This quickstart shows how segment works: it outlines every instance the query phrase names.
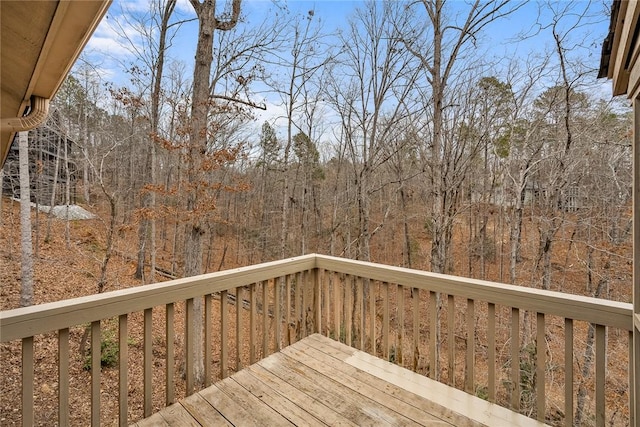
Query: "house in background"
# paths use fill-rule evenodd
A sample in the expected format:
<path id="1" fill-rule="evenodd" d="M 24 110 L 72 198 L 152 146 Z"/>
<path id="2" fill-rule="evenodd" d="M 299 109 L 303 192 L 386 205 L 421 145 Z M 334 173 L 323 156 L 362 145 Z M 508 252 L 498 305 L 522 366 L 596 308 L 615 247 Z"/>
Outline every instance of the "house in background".
<path id="1" fill-rule="evenodd" d="M 56 93 L 75 61 L 108 9 L 111 0 L 64 1 L 57 0 L 43 1 L 4 0 L 0 2 L 0 37 L 1 43 L 0 56 L 0 168 L 4 163 L 16 132 L 32 129 L 43 123 L 47 116 L 49 108 L 49 101 Z"/>
<path id="2" fill-rule="evenodd" d="M 50 124 L 51 119 L 48 123 L 28 131 L 29 147 L 29 174 L 31 185 L 31 202 L 44 206 L 50 206 L 53 198 L 53 206 L 67 204 L 66 195 L 66 187 L 69 187 L 70 198 L 69 203 L 74 205 L 76 201 L 76 185 L 78 177 L 78 169 L 75 162 L 69 157 L 72 151 L 73 141 Z M 19 164 L 18 144 L 16 142 L 10 146 L 3 169 L 2 194 L 16 199 L 20 199 Z"/>
<path id="3" fill-rule="evenodd" d="M 129 424 L 128 364 L 141 361 L 144 380 L 141 416 L 152 417 L 138 425 L 164 425 L 171 416 L 179 426 L 178 417 L 190 412 L 216 426 L 225 407 L 231 416 L 255 418 L 266 412 L 278 416 L 263 403 L 275 402 L 281 412 L 312 422 L 311 410 L 334 416 L 335 408 L 361 408 L 355 415 L 371 415 L 379 408 L 381 418 L 391 409 L 405 414 L 429 407 L 441 420 L 451 413 L 449 424 L 433 419 L 438 425 L 463 425 L 457 411 L 476 408 L 483 420 L 466 425 L 541 425 L 547 418 L 545 381 L 539 381 L 531 392 L 535 399 L 538 423 L 495 404 L 496 372 L 496 309 L 507 313 L 512 332 L 511 343 L 518 342 L 521 313 L 532 313 L 538 333 L 535 372 L 544 378 L 547 333 L 558 334 L 545 329 L 551 318 L 561 318 L 565 332 L 565 407 L 552 410 L 565 412 L 565 425 L 572 426 L 573 400 L 573 323 L 595 324 L 595 425 L 604 427 L 609 400 L 605 397 L 607 328 L 623 331 L 619 335 L 630 336 L 628 398 L 629 425 L 636 426 L 640 417 L 640 187 L 640 33 L 638 2 L 615 1 L 610 36 L 603 57 L 603 74 L 614 80 L 614 95 L 628 94 L 635 106 L 634 153 L 634 305 L 404 269 L 318 255 L 308 256 L 70 300 L 0 312 L 3 341 L 21 340 L 22 425 L 34 425 L 34 374 L 35 360 L 34 337 L 54 331 L 58 341 L 58 424 L 69 425 L 70 382 L 69 373 L 69 336 L 71 326 L 90 324 L 93 366 L 100 366 L 101 323 L 106 319 L 117 319 L 120 346 L 117 390 L 101 390 L 100 369 L 92 369 L 90 389 L 86 398 L 91 400 L 91 424 L 100 425 L 102 400 L 117 392 L 119 425 Z M 31 125 L 22 113 L 29 104 L 37 120 L 87 38 L 106 10 L 108 2 L 70 1 L 33 3 L 2 1 L 2 126 L 0 159 L 3 164 L 14 133 Z M 409 297 L 409 290 L 429 295 L 429 304 L 436 304 L 435 295 L 447 295 L 446 302 L 453 312 L 458 301 L 467 315 L 483 304 L 492 315 L 487 327 L 488 378 L 487 401 L 478 398 L 474 375 L 477 327 L 472 314 L 461 332 L 450 328 L 449 366 L 464 375 L 464 391 L 416 376 L 376 357 L 368 357 L 364 331 L 370 331 L 371 352 L 389 361 L 398 359 L 394 344 L 399 341 L 389 333 L 390 293 L 404 305 L 390 309 L 401 314 L 419 299 Z M 248 337 L 240 327 L 235 329 L 236 352 L 249 348 L 248 362 L 255 367 L 242 371 L 237 357 L 235 369 L 245 377 L 263 379 L 251 382 L 252 394 L 231 379 L 195 394 L 194 358 L 187 352 L 184 377 L 175 372 L 173 321 L 183 315 L 185 348 L 190 349 L 194 342 L 193 309 L 195 299 L 204 299 L 205 312 L 211 314 L 214 294 L 220 301 L 219 355 L 212 355 L 212 322 L 209 314 L 205 333 L 207 362 L 217 357 L 221 379 L 229 374 L 230 320 L 249 325 Z M 74 18 L 89 23 L 84 35 L 71 44 L 73 51 L 47 90 L 39 91 L 41 77 L 51 70 L 37 57 L 32 66 L 16 60 L 16 70 L 11 73 L 5 55 L 10 55 L 11 33 L 41 28 L 31 22 L 41 10 L 54 9 L 47 22 L 58 22 L 55 11 L 79 6 L 98 5 Z M 353 303 L 364 313 L 366 302 L 381 317 L 382 326 L 349 317 L 349 310 L 343 311 L 342 297 L 349 298 L 353 295 L 345 290 L 358 288 L 360 298 Z M 379 401 L 376 409 L 371 410 L 371 399 L 355 391 L 349 399 L 341 392 L 352 383 L 338 368 L 371 382 L 360 388 Z M 44 34 L 39 50 L 45 58 L 56 57 L 54 50 L 70 44 L 63 38 Z M 316 335 L 307 336 L 306 344 L 282 350 L 286 357 L 267 357 L 270 352 L 314 332 L 344 340 L 348 347 Z M 431 395 L 411 407 L 406 401 L 378 393 L 382 390 L 397 391 L 412 385 L 406 399 L 431 390 Z M 143 318 L 144 343 L 131 349 L 127 343 L 128 329 Z M 519 364 L 511 363 L 513 389 L 511 406 L 515 412 L 520 408 Z M 385 297 L 381 308 L 372 297 L 365 302 L 362 290 L 363 283 L 376 283 Z M 154 341 L 151 334 L 152 316 L 160 313 L 166 321 L 166 336 Z M 274 401 L 293 383 L 307 389 L 322 389 L 315 399 L 297 391 L 284 400 Z M 402 339 L 412 340 L 410 348 L 425 344 L 427 334 L 415 326 L 405 335 L 403 326 Z M 154 347 L 166 342 L 166 362 L 154 365 Z M 455 341 L 459 335 L 468 341 L 464 355 L 455 359 Z M 153 377 L 164 363 L 165 388 L 153 388 Z M 332 391 L 321 387 L 327 375 L 313 374 L 314 380 L 304 380 L 315 371 L 334 375 Z M 435 334 L 429 333 L 426 354 L 433 361 L 436 355 Z M 175 404 L 175 380 L 191 396 Z M 248 301 L 248 310 L 230 309 L 229 301 Z M 61 20 L 56 26 L 58 33 L 79 28 Z M 257 309 L 272 304 L 274 318 L 285 318 L 287 323 L 270 321 L 270 310 Z M 288 306 L 279 306 L 281 286 L 284 282 Z M 151 416 L 158 401 L 169 406 L 163 413 Z M 518 345 L 510 344 L 514 361 L 520 357 Z M 257 355 L 270 359 L 256 368 Z M 268 368 L 280 373 L 280 377 L 265 375 Z M 327 357 L 319 355 L 318 347 L 329 349 Z M 430 327 L 438 320 L 431 309 Z M 217 407 L 211 405 L 213 397 L 220 401 Z M 361 333 L 352 337 L 353 325 Z M 296 292 L 291 306 L 292 283 Z M 214 394 L 215 388 L 229 392 Z M 154 401 L 154 392 L 163 394 Z M 276 382 L 277 389 L 266 387 Z M 236 399 L 228 397 L 235 390 Z M 432 368 L 426 375 L 435 376 Z"/>

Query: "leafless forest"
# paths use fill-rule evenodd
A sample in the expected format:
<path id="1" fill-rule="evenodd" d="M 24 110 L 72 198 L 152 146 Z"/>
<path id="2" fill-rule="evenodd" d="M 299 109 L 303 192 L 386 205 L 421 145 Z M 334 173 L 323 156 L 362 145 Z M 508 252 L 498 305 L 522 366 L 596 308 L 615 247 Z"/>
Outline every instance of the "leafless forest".
<path id="1" fill-rule="evenodd" d="M 509 25 L 509 16 L 523 6 L 516 2 L 364 2 L 339 32 L 327 33 L 322 18 L 312 10 L 301 14 L 275 7 L 259 22 L 246 16 L 239 1 L 229 2 L 224 13 L 192 0 L 192 14 L 177 13 L 175 0 L 153 0 L 146 11 L 129 15 L 127 36 L 138 60 L 126 66 L 126 83 L 111 83 L 84 57 L 57 93 L 46 128 L 30 133 L 31 199 L 41 204 L 79 204 L 99 217 L 89 223 L 67 222 L 64 227 L 44 213 L 31 217 L 35 267 L 44 265 L 38 251 L 54 242 L 74 254 L 87 282 L 80 293 L 103 292 L 126 286 L 192 275 L 314 252 L 627 302 L 631 300 L 631 117 L 623 100 L 610 100 L 602 82 L 596 79 L 600 48 L 608 18 L 602 5 L 585 2 L 538 3 L 538 21 L 511 42 L 523 44 L 517 56 L 499 57 L 486 30 Z M 168 53 L 187 20 L 199 21 L 194 63 L 185 64 Z M 4 263 L 19 263 L 17 240 L 1 248 Z M 17 210 L 3 206 L 2 228 L 17 227 Z M 4 189 L 20 187 L 9 161 L 3 171 Z M 549 43 L 533 46 L 525 42 L 534 34 L 547 34 Z M 46 294 L 54 282 L 36 281 L 36 294 Z M 53 300 L 56 290 L 36 301 Z"/>

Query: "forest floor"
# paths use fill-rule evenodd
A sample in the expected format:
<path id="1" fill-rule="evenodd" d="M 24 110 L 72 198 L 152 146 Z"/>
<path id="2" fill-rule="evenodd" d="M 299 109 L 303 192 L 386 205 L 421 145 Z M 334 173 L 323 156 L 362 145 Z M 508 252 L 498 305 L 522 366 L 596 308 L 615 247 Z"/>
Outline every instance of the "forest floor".
<path id="1" fill-rule="evenodd" d="M 93 219 L 70 221 L 67 240 L 66 221 L 54 218 L 51 222 L 50 238 L 46 242 L 48 215 L 32 209 L 35 263 L 34 268 L 34 304 L 41 304 L 95 294 L 103 255 L 106 227 L 100 215 Z M 19 307 L 21 281 L 19 203 L 3 197 L 0 232 L 0 311 Z M 58 370 L 56 333 L 36 338 L 35 379 L 40 386 L 35 390 L 36 425 L 57 425 L 57 375 L 50 375 Z M 20 342 L 1 343 L 0 391 L 0 426 L 20 425 L 21 414 L 20 403 L 21 377 Z M 71 425 L 88 425 L 90 370 L 86 369 L 86 356 L 80 355 L 80 342 L 85 328 L 79 327 L 70 329 L 70 351 Z M 106 292 L 141 285 L 134 277 L 136 265 L 129 257 L 135 254 L 135 239 L 127 239 L 126 234 L 130 230 L 122 229 L 117 240 L 116 252 L 109 263 L 109 281 Z M 102 400 L 106 408 L 117 406 L 117 392 L 117 369 L 103 369 Z M 141 384 L 142 371 L 137 368 L 129 371 L 132 384 Z M 134 405 L 141 400 L 142 389 L 131 388 L 130 399 Z M 141 342 L 139 330 L 134 327 L 131 332 L 134 352 Z M 105 413 L 103 417 L 104 425 L 114 425 L 113 416 Z M 86 210 L 93 211 L 93 207 L 85 206 Z M 141 324 L 132 320 L 131 325 Z"/>
<path id="2" fill-rule="evenodd" d="M 94 219 L 67 222 L 57 219 L 51 221 L 50 238 L 46 242 L 47 226 L 47 214 L 32 212 L 32 223 L 40 225 L 33 230 L 35 256 L 34 305 L 95 294 L 104 250 L 106 224 L 103 211 Z M 3 198 L 0 220 L 0 311 L 19 307 L 21 274 L 20 267 L 20 242 L 19 203 Z M 57 334 L 51 333 L 36 339 L 35 379 L 39 385 L 35 391 L 36 425 L 57 425 L 57 387 L 57 368 Z M 20 425 L 21 416 L 20 402 L 21 394 L 21 379 L 20 342 L 0 343 L 0 426 Z M 88 425 L 91 371 L 86 369 L 86 357 L 80 353 L 80 341 L 85 329 L 81 326 L 70 330 L 70 384 L 72 400 L 70 406 L 72 425 Z M 140 281 L 134 278 L 137 228 L 130 226 L 117 229 L 116 250 L 109 264 L 108 284 L 105 292 L 141 285 Z M 102 420 L 104 425 L 116 425 L 113 414 L 117 413 L 118 369 L 102 369 Z M 142 405 L 142 366 L 133 362 L 129 369 L 129 390 L 130 420 L 139 419 Z M 142 344 L 141 312 L 130 315 L 130 360 L 141 359 Z M 566 267 L 562 276 L 563 290 L 570 293 L 584 294 L 584 276 Z M 464 275 L 472 270 L 471 262 L 467 267 L 467 246 L 459 243 L 455 250 L 455 258 L 459 261 L 454 273 Z M 630 300 L 630 287 L 612 286 L 607 294 L 611 299 L 626 301 Z M 567 248 L 553 261 L 556 266 L 569 266 L 581 261 L 568 256 L 573 253 Z M 162 337 L 164 332 L 164 313 L 154 311 L 154 336 Z M 500 270 L 495 262 L 487 266 L 486 279 L 499 281 Z M 632 266 L 623 263 L 622 271 L 617 272 L 623 284 L 630 276 Z M 154 345 L 154 355 L 158 361 L 155 366 L 158 372 L 163 372 L 162 350 L 156 350 Z M 168 268 L 167 262 L 171 255 L 161 250 L 158 257 L 162 266 Z M 163 406 L 162 396 L 156 396 L 153 402 L 154 411 Z M 117 323 L 106 327 L 107 334 L 117 332 Z M 179 304 L 176 309 L 176 319 L 182 319 L 181 312 L 182 308 Z M 154 384 L 162 385 L 162 378 L 156 376 L 154 371 Z M 422 235 L 420 243 L 425 249 L 429 241 Z M 232 268 L 238 266 L 228 260 L 223 267 Z M 218 337 L 214 334 L 214 346 L 219 347 Z M 455 238 L 463 242 L 466 236 L 460 235 Z M 178 397 L 185 393 L 179 388 L 176 392 Z M 179 360 L 181 347 L 179 342 L 177 348 Z M 84 206 L 88 211 L 94 211 L 92 207 Z M 525 232 L 524 238 L 534 238 Z M 158 347 L 163 348 L 160 337 Z M 231 238 L 228 245 L 234 245 Z"/>

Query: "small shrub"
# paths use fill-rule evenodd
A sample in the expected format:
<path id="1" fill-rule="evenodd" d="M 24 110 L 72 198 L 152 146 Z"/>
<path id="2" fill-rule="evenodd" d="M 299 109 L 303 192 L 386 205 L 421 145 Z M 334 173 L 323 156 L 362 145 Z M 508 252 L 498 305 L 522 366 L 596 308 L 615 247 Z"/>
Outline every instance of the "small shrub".
<path id="1" fill-rule="evenodd" d="M 396 351 L 396 347 L 395 346 L 391 346 L 389 354 L 389 362 L 394 363 L 396 363 L 397 359 Z"/>
<path id="2" fill-rule="evenodd" d="M 110 333 L 101 340 L 101 367 L 106 368 L 111 368 L 118 365 L 119 349 L 118 342 Z M 90 371 L 92 367 L 91 348 L 89 348 L 88 353 L 85 358 L 84 370 Z"/>
<path id="3" fill-rule="evenodd" d="M 476 391 L 476 396 L 482 399 L 487 401 L 489 398 L 488 388 L 483 386 L 479 386 Z"/>
<path id="4" fill-rule="evenodd" d="M 495 241 L 491 238 L 485 235 L 484 239 L 480 236 L 476 236 L 471 243 L 470 248 L 470 255 L 474 258 L 479 260 L 483 256 L 485 260 L 495 261 L 496 253 L 496 246 Z"/>

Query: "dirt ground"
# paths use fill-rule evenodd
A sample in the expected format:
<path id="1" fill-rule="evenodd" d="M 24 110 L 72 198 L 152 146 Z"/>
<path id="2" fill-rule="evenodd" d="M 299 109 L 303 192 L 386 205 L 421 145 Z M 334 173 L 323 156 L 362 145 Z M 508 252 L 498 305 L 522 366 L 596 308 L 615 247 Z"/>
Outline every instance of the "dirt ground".
<path id="1" fill-rule="evenodd" d="M 50 239 L 45 242 L 47 215 L 34 211 L 32 221 L 40 223 L 40 230 L 34 230 L 34 240 L 38 241 L 35 265 L 34 302 L 39 304 L 94 294 L 104 249 L 105 223 L 99 218 L 70 222 L 67 237 L 66 222 L 52 219 Z M 0 311 L 19 307 L 21 277 L 18 204 L 5 198 L 2 204 L 0 232 Z M 57 425 L 57 333 L 51 333 L 35 338 L 35 413 L 36 425 L 50 426 Z M 21 342 L 0 343 L 0 426 L 20 425 L 21 417 Z M 71 425 L 89 425 L 91 371 L 87 367 L 87 355 L 81 354 L 80 347 L 86 324 L 69 330 L 70 356 L 70 407 Z M 142 313 L 129 314 L 129 422 L 142 418 L 143 398 L 143 348 Z M 136 227 L 121 227 L 117 233 L 115 253 L 109 264 L 108 284 L 105 292 L 141 285 L 135 278 Z M 626 408 L 626 363 L 615 363 L 627 359 L 626 336 L 618 334 L 609 336 L 609 357 L 608 386 L 619 389 L 620 393 L 609 398 L 608 405 L 620 414 L 614 414 L 612 425 L 622 425 Z M 153 309 L 153 354 L 154 358 L 153 389 L 164 390 L 165 374 L 165 311 L 161 306 Z M 103 425 L 115 425 L 118 405 L 118 367 L 104 367 L 101 372 L 101 417 Z M 577 294 L 584 293 L 584 278 L 579 269 L 570 267 L 583 259 L 567 246 L 557 252 L 571 254 L 554 260 L 564 291 Z M 630 289 L 623 285 L 630 277 L 630 265 L 620 265 L 608 291 L 608 297 L 621 301 L 630 301 Z M 182 336 L 178 333 L 176 337 L 176 399 L 184 396 L 182 355 L 184 351 Z M 457 245 L 455 273 L 464 275 L 479 266 L 467 264 L 466 246 Z M 103 341 L 117 341 L 118 319 L 102 321 Z M 487 266 L 487 279 L 497 281 L 506 269 L 494 261 Z M 184 306 L 180 303 L 175 306 L 175 329 L 180 332 L 184 326 Z M 552 389 L 548 391 L 550 405 L 562 419 L 561 409 L 556 407 L 556 401 L 562 402 L 562 398 L 553 394 L 559 391 Z M 153 411 L 164 407 L 164 393 L 153 393 Z M 213 354 L 212 367 L 215 379 L 220 376 L 220 354 Z M 219 299 L 212 302 L 213 324 L 219 325 Z M 229 330 L 235 331 L 235 306 L 230 303 Z M 561 335 L 549 338 L 549 347 L 563 348 Z M 229 351 L 229 368 L 232 373 L 238 363 L 235 351 Z M 248 347 L 245 341 L 241 347 L 244 366 L 248 363 Z M 169 253 L 160 251 L 158 259 L 168 267 Z M 228 348 L 236 350 L 235 332 L 229 335 Z M 477 369 L 479 380 L 486 371 L 479 356 Z M 583 348 L 577 346 L 574 350 L 578 369 Z M 248 311 L 243 316 L 243 335 L 247 337 Z M 212 347 L 220 349 L 220 336 L 214 333 Z M 576 329 L 576 337 L 586 336 L 586 327 Z M 425 300 L 420 303 L 425 316 L 429 306 Z M 483 323 L 483 310 L 478 310 L 478 325 Z M 483 329 L 478 326 L 478 340 L 484 340 Z M 458 355 L 464 355 L 464 343 L 461 339 Z M 533 256 L 526 253 L 524 263 L 531 263 Z M 404 319 L 410 329 L 410 316 L 408 311 Z M 558 377 L 556 381 L 562 382 L 563 374 L 550 372 Z M 377 294 L 377 304 L 381 305 L 381 295 Z M 391 323 L 398 329 L 398 318 Z M 429 243 L 423 238 L 421 245 L 425 247 Z M 224 267 L 236 267 L 230 261 Z M 381 246 L 377 250 L 382 254 L 385 248 Z M 586 378 L 584 384 L 594 387 Z"/>

